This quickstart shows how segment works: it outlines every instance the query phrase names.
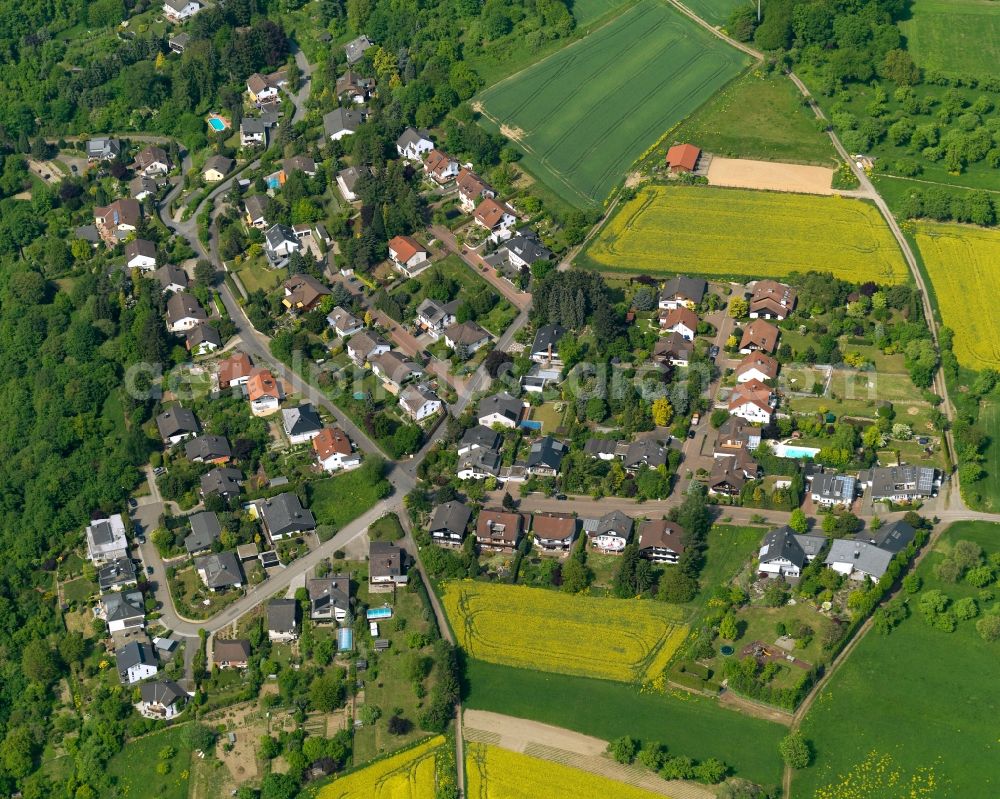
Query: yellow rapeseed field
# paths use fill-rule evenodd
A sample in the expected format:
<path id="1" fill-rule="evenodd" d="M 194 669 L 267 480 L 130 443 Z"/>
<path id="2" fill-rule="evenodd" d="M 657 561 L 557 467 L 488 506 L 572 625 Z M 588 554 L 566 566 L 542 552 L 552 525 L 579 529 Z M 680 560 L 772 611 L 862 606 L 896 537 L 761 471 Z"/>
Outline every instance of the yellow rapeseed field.
<path id="1" fill-rule="evenodd" d="M 467 799 L 569 799 L 663 799 L 662 795 L 639 789 L 629 785 L 563 765 L 479 743 L 466 743 L 466 773 L 468 784 Z"/>
<path id="2" fill-rule="evenodd" d="M 581 263 L 603 270 L 633 273 L 683 273 L 732 277 L 783 277 L 793 271 L 821 270 L 850 281 L 873 281 L 883 284 L 904 283 L 909 273 L 891 232 L 874 206 L 856 199 L 694 186 L 658 186 L 647 186 L 615 213 L 585 252 Z"/>
<path id="3" fill-rule="evenodd" d="M 1000 313 L 996 306 L 996 299 L 1000 294 L 1000 232 L 956 224 L 920 223 L 916 229 L 916 240 L 934 289 L 943 322 L 955 331 L 954 351 L 960 365 L 977 370 L 1000 367 Z"/>
<path id="4" fill-rule="evenodd" d="M 565 594 L 544 589 L 466 581 L 451 581 L 444 584 L 443 601 L 447 615 L 460 643 L 471 656 L 486 661 L 531 669 L 629 682 L 650 680 L 662 672 L 670 658 L 685 639 L 687 628 L 676 610 L 665 604 L 648 600 L 627 600 Z"/>
<path id="5" fill-rule="evenodd" d="M 435 799 L 435 778 L 436 750 L 446 742 L 443 736 L 437 736 L 417 746 L 335 780 L 320 790 L 317 799 Z"/>

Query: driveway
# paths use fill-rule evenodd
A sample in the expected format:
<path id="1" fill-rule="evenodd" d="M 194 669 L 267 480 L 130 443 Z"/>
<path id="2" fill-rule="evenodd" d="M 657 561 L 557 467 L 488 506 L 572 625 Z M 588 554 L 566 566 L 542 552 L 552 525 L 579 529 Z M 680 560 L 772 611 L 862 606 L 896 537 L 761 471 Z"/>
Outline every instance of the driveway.
<path id="1" fill-rule="evenodd" d="M 488 266 L 478 254 L 460 245 L 455 236 L 448 228 L 440 225 L 433 225 L 430 229 L 431 233 L 441 242 L 445 249 L 459 256 L 467 265 L 488 282 L 521 311 L 530 307 L 531 297 L 529 293 L 518 291 L 507 281 L 497 276 L 494 269 Z"/>

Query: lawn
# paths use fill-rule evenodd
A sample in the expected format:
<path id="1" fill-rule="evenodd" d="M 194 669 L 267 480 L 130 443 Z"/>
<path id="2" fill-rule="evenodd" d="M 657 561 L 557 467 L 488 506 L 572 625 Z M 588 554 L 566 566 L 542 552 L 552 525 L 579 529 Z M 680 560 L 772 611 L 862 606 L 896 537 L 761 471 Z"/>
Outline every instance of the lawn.
<path id="1" fill-rule="evenodd" d="M 976 632 L 975 621 L 959 621 L 956 632 L 943 632 L 930 626 L 921 616 L 914 599 L 911 616 L 887 637 L 870 631 L 823 690 L 804 721 L 802 730 L 815 746 L 815 765 L 795 775 L 793 797 L 824 799 L 866 799 L 886 797 L 986 797 L 1000 794 L 1000 759 L 996 757 L 998 700 L 993 681 L 1000 644 L 984 642 Z M 935 577 L 934 568 L 955 540 L 974 540 L 988 553 L 998 551 L 999 526 L 983 522 L 961 522 L 952 526 L 917 570 L 925 589 L 939 588 L 953 600 L 978 594 L 968 583 L 942 584 Z M 890 775 L 898 775 L 897 783 L 889 784 Z"/>
<path id="2" fill-rule="evenodd" d="M 187 566 L 176 571 L 175 578 L 169 581 L 170 591 L 178 611 L 184 616 L 195 619 L 205 619 L 214 615 L 240 598 L 243 593 L 237 589 L 231 589 L 219 592 L 213 592 L 207 589 L 193 566 Z"/>
<path id="3" fill-rule="evenodd" d="M 156 797 L 160 799 L 187 799 L 191 753 L 185 737 L 186 725 L 180 725 L 130 742 L 108 762 L 107 771 L 118 789 L 117 795 L 123 797 Z M 161 756 L 168 747 L 174 750 L 174 757 L 165 760 L 170 765 L 167 774 L 159 774 L 157 767 L 161 760 Z"/>
<path id="4" fill-rule="evenodd" d="M 577 264 L 601 270 L 653 274 L 681 272 L 741 279 L 784 276 L 793 271 L 821 270 L 853 282 L 874 281 L 883 284 L 904 282 L 909 274 L 895 240 L 875 207 L 860 200 L 704 187 L 648 186 L 617 210 L 577 260 Z"/>
<path id="5" fill-rule="evenodd" d="M 919 222 L 916 229 L 916 239 L 931 281 L 943 322 L 955 331 L 954 351 L 960 365 L 977 370 L 1000 367 L 1000 317 L 994 301 L 1000 290 L 1000 271 L 996 268 L 1000 260 L 1000 231 L 979 228 L 963 225 Z"/>
<path id="6" fill-rule="evenodd" d="M 707 602 L 716 586 L 727 584 L 758 550 L 765 533 L 765 528 L 753 526 L 736 526 L 719 524 L 713 526 L 709 532 L 704 565 L 699 576 L 700 592 L 694 601 L 701 605 Z"/>
<path id="7" fill-rule="evenodd" d="M 84 577 L 80 577 L 63 584 L 62 588 L 66 601 L 80 603 L 84 602 L 97 593 L 99 589 L 97 583 Z"/>
<path id="8" fill-rule="evenodd" d="M 237 274 L 248 294 L 260 289 L 268 293 L 275 288 L 283 280 L 287 277 L 287 270 L 283 268 L 279 269 L 272 269 L 262 264 L 263 259 L 248 262 L 233 270 Z"/>
<path id="9" fill-rule="evenodd" d="M 395 513 L 390 513 L 377 520 L 368 529 L 369 537 L 374 540 L 395 541 L 400 539 L 404 536 L 404 532 L 400 524 L 398 517 Z"/>
<path id="10" fill-rule="evenodd" d="M 451 626 L 464 649 L 471 656 L 492 662 L 561 673 L 596 677 L 626 682 L 651 680 L 659 675 L 685 638 L 687 629 L 678 610 L 667 604 L 645 600 L 624 600 L 565 594 L 544 589 L 466 581 L 449 581 L 442 584 L 442 601 Z"/>
<path id="11" fill-rule="evenodd" d="M 436 781 L 436 750 L 445 744 L 445 739 L 440 735 L 412 748 L 336 779 L 318 792 L 317 799 L 429 799 L 434 796 Z"/>
<path id="12" fill-rule="evenodd" d="M 716 757 L 731 766 L 736 775 L 763 784 L 778 784 L 782 775 L 776 746 L 785 732 L 785 727 L 721 708 L 716 701 L 681 692 L 662 694 L 608 681 L 552 674 L 491 664 L 469 659 L 466 668 L 468 695 L 464 701 L 465 707 L 492 711 L 563 727 L 607 740 L 627 735 L 646 741 L 658 741 L 666 745 L 671 754 L 703 759 Z"/>
<path id="13" fill-rule="evenodd" d="M 552 799 L 604 799 L 609 796 L 618 799 L 658 799 L 661 795 L 562 764 L 480 743 L 468 743 L 466 747 L 466 768 L 468 783 L 468 796 L 477 799 L 508 799 L 525 796 Z"/>
<path id="14" fill-rule="evenodd" d="M 631 164 L 666 131 L 698 107 L 745 65 L 748 59 L 670 7 L 651 0 L 642 0 L 605 26 L 520 73 L 485 90 L 477 99 L 488 125 L 505 133 L 524 151 L 523 168 L 571 204 L 580 207 L 597 207 L 624 178 Z"/>
<path id="15" fill-rule="evenodd" d="M 899 27 L 906 40 L 906 48 L 918 66 L 955 75 L 978 75 L 982 77 L 991 77 L 996 71 L 988 65 L 1000 63 L 1000 17 L 997 13 L 996 5 L 988 0 L 915 0 L 907 7 L 911 18 L 899 21 Z"/>
<path id="16" fill-rule="evenodd" d="M 1000 401 L 991 398 L 981 409 L 979 419 L 979 426 L 985 430 L 990 442 L 985 451 L 985 463 L 983 464 L 987 474 L 981 482 L 974 484 L 973 489 L 982 499 L 982 509 L 987 511 L 996 512 L 1000 506 Z"/>
<path id="17" fill-rule="evenodd" d="M 813 112 L 804 104 L 802 97 L 790 80 L 779 74 L 766 75 L 753 69 L 734 81 L 716 94 L 683 122 L 673 134 L 671 140 L 691 142 L 714 155 L 831 166 L 837 159 L 829 137 L 818 129 Z M 657 162 L 662 163 L 666 148 L 672 141 L 657 149 Z"/>
<path id="18" fill-rule="evenodd" d="M 381 498 L 384 481 L 372 481 L 370 469 L 360 468 L 329 478 L 309 483 L 310 507 L 319 525 L 331 525 L 338 530 L 363 514 L 376 504 Z"/>

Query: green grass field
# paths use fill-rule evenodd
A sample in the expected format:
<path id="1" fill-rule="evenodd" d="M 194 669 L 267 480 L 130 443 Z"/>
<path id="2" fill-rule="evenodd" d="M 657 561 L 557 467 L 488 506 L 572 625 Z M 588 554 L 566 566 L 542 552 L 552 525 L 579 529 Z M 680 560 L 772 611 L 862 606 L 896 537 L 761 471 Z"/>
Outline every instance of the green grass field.
<path id="1" fill-rule="evenodd" d="M 983 466 L 987 473 L 986 477 L 980 482 L 973 484 L 972 489 L 981 496 L 982 510 L 997 512 L 1000 508 L 1000 400 L 992 399 L 985 403 L 980 412 L 979 425 L 989 437 L 990 442 L 985 452 L 985 461 Z"/>
<path id="2" fill-rule="evenodd" d="M 804 721 L 803 732 L 815 745 L 815 765 L 795 775 L 792 794 L 795 799 L 866 799 L 886 797 L 984 797 L 1000 795 L 1000 764 L 996 718 L 1000 708 L 994 677 L 1000 644 L 984 642 L 975 631 L 975 621 L 960 621 L 956 632 L 946 633 L 929 626 L 911 601 L 913 614 L 887 637 L 870 631 L 827 685 Z M 923 590 L 939 588 L 953 600 L 978 594 L 967 583 L 943 584 L 936 579 L 933 567 L 956 540 L 972 540 L 981 545 L 986 553 L 999 551 L 1000 526 L 982 522 L 961 522 L 952 526 L 917 570 L 924 582 Z M 886 784 L 891 773 L 901 776 L 895 787 Z M 918 791 L 933 779 L 933 789 Z"/>
<path id="3" fill-rule="evenodd" d="M 181 725 L 129 742 L 122 751 L 112 757 L 107 766 L 107 772 L 117 786 L 119 796 L 127 797 L 150 796 L 159 799 L 186 799 L 188 794 L 191 751 L 185 740 L 186 725 Z M 174 750 L 174 756 L 165 760 L 169 765 L 169 771 L 165 774 L 158 773 L 157 766 L 168 747 Z"/>
<path id="4" fill-rule="evenodd" d="M 697 759 L 716 757 L 729 765 L 737 775 L 762 784 L 777 784 L 782 774 L 776 746 L 785 732 L 785 727 L 724 709 L 713 700 L 681 692 L 667 694 L 643 693 L 633 687 L 601 680 L 550 674 L 490 664 L 470 659 L 465 666 L 469 692 L 464 706 L 540 721 L 609 740 L 626 734 L 645 742 L 658 741 L 666 745 L 671 754 L 692 756 Z"/>
<path id="5" fill-rule="evenodd" d="M 311 482 L 309 486 L 310 506 L 319 525 L 332 525 L 338 529 L 362 515 L 378 502 L 377 484 L 373 483 L 369 469 L 362 467 L 334 477 Z"/>
<path id="6" fill-rule="evenodd" d="M 817 129 L 814 116 L 790 80 L 778 74 L 765 75 L 755 70 L 738 78 L 715 95 L 682 123 L 671 138 L 691 142 L 718 156 L 814 164 L 829 166 L 836 162 L 836 155 L 828 136 Z M 670 142 L 665 142 L 662 148 L 657 148 L 657 161 L 661 163 Z"/>
<path id="7" fill-rule="evenodd" d="M 698 107 L 746 64 L 746 58 L 669 7 L 652 0 L 642 0 L 609 24 L 513 77 L 484 90 L 478 99 L 484 110 L 484 123 L 503 130 L 525 153 L 522 165 L 536 178 L 576 207 L 598 206 L 624 178 L 629 166 L 666 131 Z"/>
<path id="8" fill-rule="evenodd" d="M 568 5 L 578 27 L 586 26 L 625 4 L 629 0 L 572 0 Z"/>
<path id="9" fill-rule="evenodd" d="M 1000 60 L 1000 15 L 995 4 L 987 0 L 915 0 L 910 7 L 911 18 L 899 22 L 899 27 L 906 40 L 906 47 L 919 67 L 952 74 L 993 75 Z"/>
<path id="10" fill-rule="evenodd" d="M 701 18 L 717 26 L 725 26 L 728 22 L 733 9 L 740 5 L 739 0 L 685 0 L 684 4 Z"/>
<path id="11" fill-rule="evenodd" d="M 710 598 L 716 586 L 726 584 L 759 549 L 766 528 L 755 526 L 738 526 L 718 524 L 712 527 L 709 533 L 704 565 L 699 576 L 700 591 L 694 601 L 699 606 L 704 605 Z"/>
<path id="12" fill-rule="evenodd" d="M 793 271 L 821 270 L 850 281 L 872 280 L 883 284 L 904 282 L 909 275 L 896 242 L 875 207 L 860 200 L 730 189 L 654 185 L 642 189 L 635 198 L 621 206 L 577 259 L 576 264 L 602 271 L 655 274 L 679 272 L 744 279 L 768 276 L 780 278 Z"/>

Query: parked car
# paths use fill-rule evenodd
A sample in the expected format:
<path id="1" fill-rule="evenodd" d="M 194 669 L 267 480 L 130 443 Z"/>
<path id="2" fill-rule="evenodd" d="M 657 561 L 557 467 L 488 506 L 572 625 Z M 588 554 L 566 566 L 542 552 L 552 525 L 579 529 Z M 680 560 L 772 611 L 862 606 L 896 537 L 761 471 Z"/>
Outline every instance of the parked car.
<path id="1" fill-rule="evenodd" d="M 133 509 L 137 507 L 138 505 L 137 501 L 134 497 L 130 497 L 128 500 L 128 506 Z"/>
<path id="2" fill-rule="evenodd" d="M 557 494 L 555 497 L 556 500 L 563 501 L 567 500 L 567 495 L 563 494 Z"/>
<path id="3" fill-rule="evenodd" d="M 159 476 L 165 473 L 166 470 L 165 467 L 160 466 L 162 467 L 156 467 L 153 471 L 154 475 Z"/>
<path id="4" fill-rule="evenodd" d="M 720 348 L 716 345 L 712 345 L 709 351 L 709 357 L 713 360 L 720 354 Z"/>
<path id="5" fill-rule="evenodd" d="M 696 432 L 693 428 L 688 431 L 688 436 L 686 436 L 690 439 L 694 439 L 696 434 Z"/>
<path id="6" fill-rule="evenodd" d="M 146 574 L 149 575 L 153 575 L 154 571 L 153 567 L 151 566 L 147 566 L 146 569 Z"/>

